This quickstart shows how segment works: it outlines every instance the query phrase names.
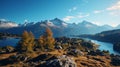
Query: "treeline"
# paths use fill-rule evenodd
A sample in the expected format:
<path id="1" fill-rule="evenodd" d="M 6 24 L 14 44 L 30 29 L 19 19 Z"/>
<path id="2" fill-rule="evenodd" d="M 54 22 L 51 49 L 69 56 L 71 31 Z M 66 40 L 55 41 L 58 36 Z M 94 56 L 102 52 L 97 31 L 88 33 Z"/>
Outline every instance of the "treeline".
<path id="1" fill-rule="evenodd" d="M 23 52 L 32 52 L 37 49 L 41 50 L 42 51 L 49 50 L 53 50 L 54 49 L 55 39 L 53 38 L 53 34 L 51 30 L 49 29 L 51 28 L 46 28 L 46 30 L 44 34 L 42 35 L 37 39 L 35 39 L 33 33 L 31 32 L 24 31 L 22 35 L 22 37 L 17 46 L 18 51 Z"/>

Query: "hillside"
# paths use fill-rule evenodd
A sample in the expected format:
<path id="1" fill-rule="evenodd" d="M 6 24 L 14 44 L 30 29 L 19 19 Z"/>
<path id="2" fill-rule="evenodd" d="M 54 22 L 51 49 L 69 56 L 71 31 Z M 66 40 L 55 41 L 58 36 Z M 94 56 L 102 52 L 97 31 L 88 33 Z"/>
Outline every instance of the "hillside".
<path id="1" fill-rule="evenodd" d="M 61 37 L 59 38 L 54 39 L 56 40 L 56 44 L 59 44 L 59 47 L 56 47 L 54 50 L 50 51 L 41 51 L 40 49 L 36 48 L 35 48 L 34 52 L 31 53 L 27 52 L 22 52 L 22 53 L 17 50 L 17 48 L 9 47 L 11 46 L 7 47 L 3 47 L 0 51 L 0 67 L 12 67 L 10 66 L 17 67 L 15 66 L 20 67 L 47 67 L 45 66 L 50 67 L 66 67 L 64 66 L 70 67 L 68 66 L 73 67 L 86 67 L 84 66 L 89 67 L 119 67 L 120 65 L 118 62 L 120 62 L 120 56 L 112 55 L 108 54 L 110 53 L 106 51 L 101 51 L 96 49 L 95 44 L 89 41 L 86 41 L 82 39 L 72 38 Z"/>

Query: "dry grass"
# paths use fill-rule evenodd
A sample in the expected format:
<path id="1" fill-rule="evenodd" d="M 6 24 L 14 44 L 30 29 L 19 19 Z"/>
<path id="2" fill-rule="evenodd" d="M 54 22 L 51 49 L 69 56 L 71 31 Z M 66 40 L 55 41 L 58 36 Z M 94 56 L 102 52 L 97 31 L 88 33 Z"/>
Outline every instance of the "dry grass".
<path id="1" fill-rule="evenodd" d="M 69 57 L 74 58 L 72 59 L 76 62 L 77 66 L 78 67 L 120 67 L 120 66 L 113 66 L 109 63 L 111 62 L 109 55 L 108 57 L 104 56 L 79 56 L 77 57 L 71 56 Z M 53 56 L 60 56 L 66 54 L 66 51 L 62 50 L 53 50 L 55 51 L 47 52 L 36 52 L 33 54 L 27 54 L 29 55 L 33 56 L 31 57 L 34 58 L 40 55 L 44 54 L 48 54 L 52 55 L 46 58 L 47 59 L 48 59 L 52 57 Z M 0 66 L 1 67 L 21 67 L 25 64 L 21 62 L 17 63 L 16 63 L 9 65 L 4 66 Z M 16 53 L 10 53 L 8 54 L 0 54 L 0 60 L 7 58 L 12 55 L 16 55 Z"/>
<path id="2" fill-rule="evenodd" d="M 16 52 L 12 53 L 6 54 L 0 54 L 0 60 L 5 59 L 11 56 L 12 55 L 16 55 Z"/>
<path id="3" fill-rule="evenodd" d="M 48 52 L 47 53 L 60 56 L 66 53 L 66 51 L 62 50 L 54 50 L 56 51 Z"/>
<path id="4" fill-rule="evenodd" d="M 76 62 L 78 67 L 111 67 L 110 63 L 110 59 L 108 59 L 104 56 L 91 56 L 87 57 L 83 56 L 85 57 L 81 56 L 76 58 L 75 56 L 75 62 Z"/>

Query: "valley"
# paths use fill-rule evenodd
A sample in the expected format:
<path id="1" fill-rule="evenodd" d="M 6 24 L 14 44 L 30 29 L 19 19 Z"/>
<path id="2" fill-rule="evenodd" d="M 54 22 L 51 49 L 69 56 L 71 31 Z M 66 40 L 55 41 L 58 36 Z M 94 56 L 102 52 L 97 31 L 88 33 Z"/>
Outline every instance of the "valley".
<path id="1" fill-rule="evenodd" d="M 97 67 L 103 67 L 101 66 L 108 67 L 119 67 L 120 56 L 116 54 L 115 53 L 111 54 L 112 53 L 111 49 L 110 52 L 104 49 L 109 48 L 107 49 L 112 48 L 107 46 L 106 48 L 102 49 L 100 48 L 99 47 L 100 44 L 104 44 L 100 46 L 108 45 L 98 42 L 94 41 L 96 40 L 92 40 L 81 38 L 77 38 L 61 37 L 57 37 L 56 36 L 55 41 L 51 41 L 47 40 L 43 41 L 45 40 L 43 39 L 49 37 L 51 38 L 52 36 L 52 31 L 50 34 L 49 30 L 51 29 L 48 29 L 42 36 L 38 39 L 34 39 L 33 35 L 26 31 L 24 31 L 20 40 L 16 42 L 16 47 L 15 45 L 13 46 L 11 45 L 5 46 L 6 45 L 2 46 L 1 44 L 0 53 L 0 66 L 3 67 L 8 67 L 13 66 L 24 67 L 22 66 L 29 67 L 33 66 L 36 67 L 55 67 L 53 66 L 58 67 L 64 66 L 81 67 L 88 66 Z M 27 36 L 28 34 L 32 36 L 28 37 Z M 29 40 L 27 43 L 27 40 L 30 39 L 31 39 L 29 43 Z M 55 43 L 50 45 L 48 45 L 53 42 Z M 33 42 L 34 46 L 31 45 Z M 46 37 L 45 33 L 47 34 L 47 37 Z M 9 40 L 10 44 L 12 44 L 11 41 L 10 42 Z M 26 45 L 28 46 L 23 46 Z M 42 37 L 44 38 L 40 38 Z M 49 39 L 51 40 L 53 39 Z M 23 41 L 23 45 L 22 43 Z M 49 44 L 47 44 L 48 42 Z M 45 34 L 45 37 L 44 36 Z"/>
<path id="2" fill-rule="evenodd" d="M 0 67 L 120 67 L 120 0 L 0 0 Z"/>
<path id="3" fill-rule="evenodd" d="M 59 64 L 64 62 L 64 61 L 69 62 L 64 64 L 66 65 L 64 66 L 69 65 L 73 67 L 80 67 L 84 66 L 101 67 L 101 66 L 108 67 L 115 67 L 120 66 L 118 62 L 120 58 L 119 53 L 116 52 L 119 52 L 119 44 L 117 44 L 117 48 L 116 49 L 115 44 L 119 42 L 119 41 L 120 40 L 115 37 L 119 37 L 119 29 L 117 30 L 113 30 L 114 28 L 111 27 L 107 25 L 102 26 L 98 26 L 89 22 L 85 21 L 82 22 L 78 24 L 70 24 L 63 21 L 57 18 L 56 18 L 52 20 L 47 20 L 35 23 L 32 22 L 32 23 L 25 22 L 25 24 L 21 24 L 15 27 L 11 27 L 7 28 L 5 26 L 0 29 L 1 33 L 0 34 L 0 47 L 1 45 L 0 52 L 0 62 L 1 62 L 0 66 L 8 66 L 8 67 L 13 65 L 16 66 L 25 66 L 25 67 L 29 66 L 42 67 L 46 66 L 49 67 L 49 65 L 60 67 L 64 65 Z M 44 40 L 44 37 L 45 39 L 47 31 L 48 33 L 50 28 L 51 31 L 52 32 L 47 34 L 51 37 L 53 33 L 53 37 L 55 38 L 50 39 L 53 41 L 51 41 Z M 28 39 L 24 40 L 23 37 L 24 39 L 23 34 L 26 38 L 27 34 L 29 34 L 30 39 L 31 42 L 27 41 Z M 28 45 L 28 47 L 26 46 L 23 47 L 22 45 L 26 43 Z M 52 46 L 48 45 L 50 44 L 50 43 L 54 46 Z M 104 30 L 110 30 L 112 31 L 106 31 Z M 25 43 L 21 43 L 22 41 L 25 42 Z M 5 23 L 10 23 L 6 21 Z M 49 28 L 48 30 L 48 32 L 46 29 Z M 51 43 L 54 41 L 54 44 Z M 0 22 L 4 23 L 3 21 Z M 100 31 L 104 31 L 106 32 L 103 32 Z M 102 32 L 99 33 L 97 32 Z M 86 39 L 89 38 L 91 39 Z M 46 43 L 48 43 L 49 41 L 49 44 Z M 109 42 L 111 43 L 106 43 Z M 44 46 L 47 45 L 49 46 Z M 41 58 L 43 57 L 44 59 Z M 71 61 L 66 61 L 69 60 Z M 33 35 L 32 33 L 33 31 Z M 39 39 L 40 37 L 40 41 Z"/>

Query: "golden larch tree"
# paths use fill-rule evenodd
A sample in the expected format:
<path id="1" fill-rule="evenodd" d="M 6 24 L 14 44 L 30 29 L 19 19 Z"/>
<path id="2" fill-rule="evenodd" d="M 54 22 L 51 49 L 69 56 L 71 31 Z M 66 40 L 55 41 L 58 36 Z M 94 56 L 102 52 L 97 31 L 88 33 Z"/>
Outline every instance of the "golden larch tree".
<path id="1" fill-rule="evenodd" d="M 27 31 L 24 31 L 22 35 L 22 37 L 18 45 L 20 47 L 17 47 L 21 49 L 19 50 L 31 52 L 33 51 L 34 41 L 34 36 L 31 31 L 29 34 Z"/>
<path id="2" fill-rule="evenodd" d="M 44 35 L 40 36 L 39 40 L 38 38 L 39 45 L 40 45 L 42 49 L 54 49 L 55 39 L 54 39 L 52 31 L 51 32 L 50 28 L 47 27 L 45 32 Z"/>

